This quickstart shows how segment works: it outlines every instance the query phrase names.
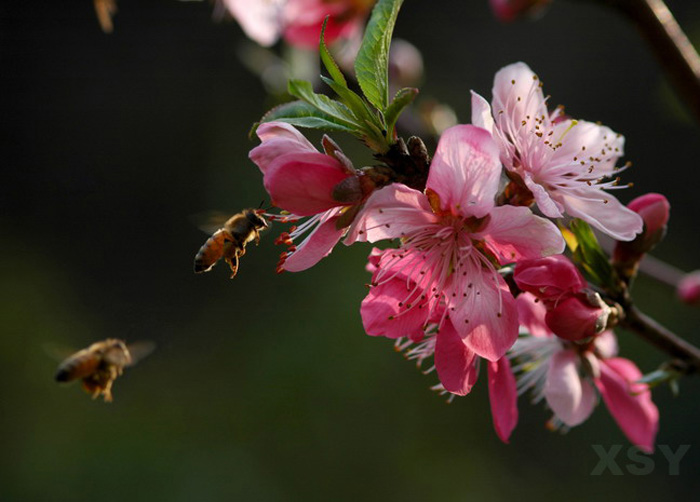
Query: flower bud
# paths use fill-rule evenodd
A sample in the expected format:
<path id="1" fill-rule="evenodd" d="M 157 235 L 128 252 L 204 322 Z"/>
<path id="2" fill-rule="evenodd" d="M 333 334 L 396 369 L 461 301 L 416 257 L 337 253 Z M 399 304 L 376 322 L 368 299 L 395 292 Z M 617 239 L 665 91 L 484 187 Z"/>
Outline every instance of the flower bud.
<path id="1" fill-rule="evenodd" d="M 350 204 L 345 202 L 340 202 L 333 197 L 335 187 L 349 177 L 341 163 L 333 157 L 317 152 L 293 153 L 282 155 L 269 164 L 263 178 L 264 185 L 271 198 L 273 204 L 298 216 L 308 216 L 323 212 L 334 207 Z"/>
<path id="2" fill-rule="evenodd" d="M 553 302 L 559 300 L 563 295 L 576 293 L 587 286 L 586 281 L 573 263 L 563 255 L 554 255 L 543 258 L 522 261 L 517 264 L 514 274 L 514 280 L 521 290 L 531 293 L 545 302 Z"/>
<path id="3" fill-rule="evenodd" d="M 678 297 L 686 304 L 700 306 L 700 270 L 685 275 L 680 281 L 677 288 Z"/>
<path id="4" fill-rule="evenodd" d="M 610 308 L 601 301 L 594 305 L 583 295 L 574 295 L 558 303 L 549 310 L 545 317 L 545 322 L 555 335 L 570 341 L 577 341 L 591 337 L 603 331 L 606 327 L 610 312 Z"/>
<path id="5" fill-rule="evenodd" d="M 663 195 L 655 193 L 648 193 L 635 199 L 628 204 L 628 208 L 636 212 L 642 217 L 644 224 L 643 231 L 631 241 L 617 241 L 613 254 L 613 261 L 620 270 L 633 269 L 644 254 L 654 248 L 665 236 L 670 206 L 667 200 Z"/>

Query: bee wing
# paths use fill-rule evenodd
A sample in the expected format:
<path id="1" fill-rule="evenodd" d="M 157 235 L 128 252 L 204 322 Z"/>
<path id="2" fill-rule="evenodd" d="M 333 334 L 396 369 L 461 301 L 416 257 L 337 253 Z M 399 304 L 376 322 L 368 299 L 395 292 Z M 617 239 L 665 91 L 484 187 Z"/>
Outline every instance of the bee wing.
<path id="1" fill-rule="evenodd" d="M 41 345 L 42 350 L 52 359 L 59 362 L 65 360 L 77 352 L 77 349 L 50 342 L 46 342 Z"/>
<path id="2" fill-rule="evenodd" d="M 233 213 L 228 214 L 220 211 L 211 210 L 213 211 L 204 211 L 190 216 L 190 221 L 204 232 L 211 235 L 224 226 L 224 223 L 230 218 Z"/>
<path id="3" fill-rule="evenodd" d="M 155 349 L 156 345 L 153 341 L 147 340 L 140 340 L 127 345 L 127 347 L 131 356 L 131 361 L 128 366 L 133 366 L 142 359 L 146 357 L 152 353 Z"/>

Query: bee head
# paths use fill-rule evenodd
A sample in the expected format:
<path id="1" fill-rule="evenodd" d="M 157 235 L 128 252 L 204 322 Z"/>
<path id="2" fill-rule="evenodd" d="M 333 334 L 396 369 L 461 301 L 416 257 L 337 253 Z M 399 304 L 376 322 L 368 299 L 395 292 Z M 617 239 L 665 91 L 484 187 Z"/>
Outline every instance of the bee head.
<path id="1" fill-rule="evenodd" d="M 268 224 L 266 220 L 254 210 L 250 210 L 246 212 L 246 217 L 257 229 L 267 228 Z"/>

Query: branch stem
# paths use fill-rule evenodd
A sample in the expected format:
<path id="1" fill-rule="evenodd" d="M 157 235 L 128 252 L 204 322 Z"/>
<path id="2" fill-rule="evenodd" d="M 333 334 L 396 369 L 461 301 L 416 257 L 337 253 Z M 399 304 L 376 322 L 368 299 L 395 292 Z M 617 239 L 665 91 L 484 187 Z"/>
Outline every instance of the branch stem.
<path id="1" fill-rule="evenodd" d="M 626 315 L 620 325 L 625 328 L 633 331 L 641 337 L 678 360 L 673 362 L 677 369 L 684 373 L 688 374 L 700 371 L 700 349 L 687 342 L 645 314 L 638 310 L 635 306 L 631 305 L 625 309 Z"/>

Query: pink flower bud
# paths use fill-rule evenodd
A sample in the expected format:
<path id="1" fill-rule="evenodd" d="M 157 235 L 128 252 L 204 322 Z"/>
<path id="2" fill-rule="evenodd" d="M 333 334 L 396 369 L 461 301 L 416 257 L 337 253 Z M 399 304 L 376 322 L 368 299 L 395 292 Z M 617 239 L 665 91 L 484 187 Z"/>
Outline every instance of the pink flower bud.
<path id="1" fill-rule="evenodd" d="M 264 185 L 272 200 L 273 204 L 298 216 L 310 216 L 345 204 L 334 199 L 333 194 L 336 186 L 350 176 L 339 161 L 327 155 L 316 152 L 307 153 L 292 153 L 280 156 L 270 164 L 264 175 Z"/>
<path id="2" fill-rule="evenodd" d="M 648 193 L 635 199 L 628 204 L 628 208 L 639 214 L 642 218 L 644 223 L 643 231 L 631 241 L 623 241 L 617 242 L 613 255 L 613 262 L 624 267 L 634 266 L 644 254 L 650 251 L 664 238 L 669 217 L 670 206 L 667 200 L 663 195 L 655 193 Z"/>
<path id="3" fill-rule="evenodd" d="M 494 13 L 499 20 L 505 22 L 509 22 L 513 21 L 519 17 L 526 15 L 531 15 L 539 13 L 551 0 L 490 0 L 491 7 Z"/>
<path id="4" fill-rule="evenodd" d="M 546 302 L 559 300 L 563 295 L 576 293 L 587 286 L 586 281 L 573 263 L 563 255 L 554 255 L 532 260 L 523 260 L 517 264 L 514 274 L 515 281 L 520 289 L 531 293 Z"/>
<path id="5" fill-rule="evenodd" d="M 545 317 L 545 322 L 552 332 L 561 338 L 571 341 L 576 341 L 591 337 L 605 329 L 610 311 L 609 307 L 600 302 L 595 306 L 582 295 L 574 295 L 558 303 L 548 311 Z"/>
<path id="6" fill-rule="evenodd" d="M 340 149 L 330 138 L 324 137 L 323 144 L 328 154 L 320 153 L 294 126 L 281 122 L 268 122 L 260 125 L 256 131 L 263 143 L 250 151 L 249 156 L 262 172 L 264 185 L 275 205 L 298 216 L 311 216 L 339 206 L 350 205 L 362 198 L 357 193 L 355 172 L 350 162 Z M 343 198 L 338 199 L 333 196 L 337 191 Z"/>
<path id="7" fill-rule="evenodd" d="M 685 275 L 680 281 L 677 288 L 678 297 L 686 304 L 700 306 L 700 270 Z"/>

